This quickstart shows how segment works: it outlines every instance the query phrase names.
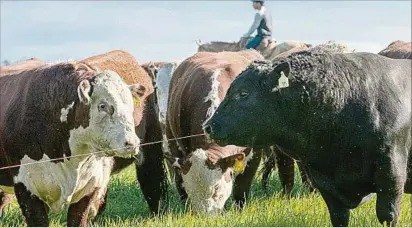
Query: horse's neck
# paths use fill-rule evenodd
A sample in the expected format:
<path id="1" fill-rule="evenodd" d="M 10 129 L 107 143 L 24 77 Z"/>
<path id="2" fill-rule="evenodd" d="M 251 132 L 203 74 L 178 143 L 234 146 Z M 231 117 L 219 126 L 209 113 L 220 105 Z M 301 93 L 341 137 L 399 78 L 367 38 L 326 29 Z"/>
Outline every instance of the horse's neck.
<path id="1" fill-rule="evenodd" d="M 224 50 L 228 50 L 230 51 L 236 49 L 239 45 L 238 43 L 234 42 L 229 43 L 229 42 L 227 43 L 223 43 L 222 42 L 221 47 L 220 49 Z"/>

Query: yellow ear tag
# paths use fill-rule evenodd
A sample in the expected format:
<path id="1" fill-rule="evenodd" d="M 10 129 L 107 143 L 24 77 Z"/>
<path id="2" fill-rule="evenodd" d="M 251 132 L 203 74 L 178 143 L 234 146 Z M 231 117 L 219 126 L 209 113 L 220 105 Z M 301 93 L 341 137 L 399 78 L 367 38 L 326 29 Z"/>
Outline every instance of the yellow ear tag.
<path id="1" fill-rule="evenodd" d="M 281 71 L 281 76 L 278 80 L 278 88 L 285 88 L 289 87 L 289 80 L 285 75 L 283 71 Z"/>
<path id="2" fill-rule="evenodd" d="M 241 159 L 236 158 L 233 167 L 234 172 L 239 173 L 243 173 L 245 168 L 244 163 L 244 159 L 239 160 Z M 242 158 L 244 158 L 243 156 Z"/>
<path id="3" fill-rule="evenodd" d="M 136 106 L 136 107 L 140 107 L 140 99 L 138 99 L 134 97 L 133 96 L 133 101 Z"/>

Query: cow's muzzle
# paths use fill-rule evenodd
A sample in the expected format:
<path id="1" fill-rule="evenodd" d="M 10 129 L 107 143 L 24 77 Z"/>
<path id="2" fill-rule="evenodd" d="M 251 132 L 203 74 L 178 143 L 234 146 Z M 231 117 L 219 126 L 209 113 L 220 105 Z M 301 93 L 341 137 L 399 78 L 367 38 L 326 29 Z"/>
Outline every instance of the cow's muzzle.
<path id="1" fill-rule="evenodd" d="M 208 138 L 215 142 L 219 145 L 221 146 L 225 146 L 229 144 L 226 143 L 228 137 L 228 133 L 223 129 L 221 124 L 218 122 L 214 120 L 208 120 L 203 126 L 203 130 Z"/>

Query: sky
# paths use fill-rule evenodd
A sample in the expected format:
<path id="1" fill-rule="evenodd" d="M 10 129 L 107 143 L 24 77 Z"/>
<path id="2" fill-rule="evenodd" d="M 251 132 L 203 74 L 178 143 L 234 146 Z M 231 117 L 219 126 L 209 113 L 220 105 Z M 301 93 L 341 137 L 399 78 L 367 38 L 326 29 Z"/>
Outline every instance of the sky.
<path id="1" fill-rule="evenodd" d="M 249 0 L 235 1 L 84 1 L 1 1 L 1 55 L 1 62 L 8 60 L 12 62 L 27 58 L 35 57 L 45 61 L 53 61 L 85 58 L 117 49 L 125 50 L 132 54 L 140 64 L 149 61 L 167 61 L 182 60 L 194 54 L 197 50 L 196 39 L 204 41 L 238 41 L 252 24 L 255 12 Z M 270 10 L 273 20 L 273 38 L 279 41 L 298 40 L 314 44 L 324 43 L 330 40 L 345 44 L 357 51 L 363 51 L 377 53 L 393 41 L 398 40 L 411 41 L 411 1 L 266 1 L 266 7 Z"/>

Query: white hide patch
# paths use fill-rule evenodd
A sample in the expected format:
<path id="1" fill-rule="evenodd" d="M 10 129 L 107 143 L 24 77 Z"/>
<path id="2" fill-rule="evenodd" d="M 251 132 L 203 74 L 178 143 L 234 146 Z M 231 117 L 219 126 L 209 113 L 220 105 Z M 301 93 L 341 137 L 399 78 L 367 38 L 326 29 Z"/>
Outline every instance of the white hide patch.
<path id="1" fill-rule="evenodd" d="M 211 117 L 214 113 L 218 107 L 220 105 L 221 101 L 219 97 L 219 85 L 220 87 L 219 77 L 221 73 L 221 69 L 218 69 L 214 70 L 210 79 L 211 81 L 211 89 L 207 97 L 204 98 L 204 102 L 208 102 L 209 101 L 211 102 L 211 106 L 209 108 L 207 112 L 207 116 L 206 117 L 207 119 Z"/>
<path id="2" fill-rule="evenodd" d="M 181 62 L 171 62 L 163 65 L 159 68 L 156 78 L 157 93 L 156 95 L 158 100 L 159 116 L 159 121 L 165 124 L 167 107 L 169 92 L 170 82 L 174 72 L 180 63 Z"/>
<path id="3" fill-rule="evenodd" d="M 191 203 L 192 209 L 195 212 L 205 212 L 210 214 L 218 212 L 223 209 L 225 203 L 231 194 L 234 180 L 226 181 L 221 169 L 219 168 L 212 170 L 207 167 L 205 163 L 207 156 L 207 150 L 197 149 L 193 153 L 189 159 L 192 165 L 189 171 L 186 175 L 182 174 L 183 181 L 183 185 L 187 193 Z M 226 172 L 230 172 L 231 170 L 227 168 Z"/>
<path id="4" fill-rule="evenodd" d="M 90 208 L 88 216 L 89 220 L 95 218 L 100 208 L 100 204 L 96 205 L 97 204 L 93 203 L 90 206 Z M 100 188 L 97 193 L 97 195 L 94 199 L 95 201 L 102 202 L 105 200 L 105 194 L 107 194 L 107 190 L 106 192 L 105 188 Z"/>
<path id="5" fill-rule="evenodd" d="M 63 122 L 67 122 L 67 117 L 70 109 L 72 109 L 74 105 L 74 100 L 72 103 L 65 108 L 62 108 L 61 111 L 60 121 Z"/>
<path id="6" fill-rule="evenodd" d="M 92 155 L 86 158 L 72 158 L 59 163 L 47 162 L 32 164 L 20 167 L 18 175 L 14 179 L 14 183 L 22 182 L 30 192 L 38 197 L 48 205 L 50 209 L 57 213 L 61 212 L 65 204 L 75 203 L 85 196 L 90 194 L 98 187 L 105 186 L 109 183 L 111 170 L 114 162 L 113 158 L 109 157 L 99 157 Z M 21 164 L 37 162 L 25 155 L 21 161 Z M 50 159 L 45 153 L 40 161 L 48 160 Z"/>
<path id="7" fill-rule="evenodd" d="M 254 153 L 253 148 L 252 148 L 248 155 L 245 157 L 245 166 L 246 166 L 248 161 L 250 161 L 253 157 Z"/>

